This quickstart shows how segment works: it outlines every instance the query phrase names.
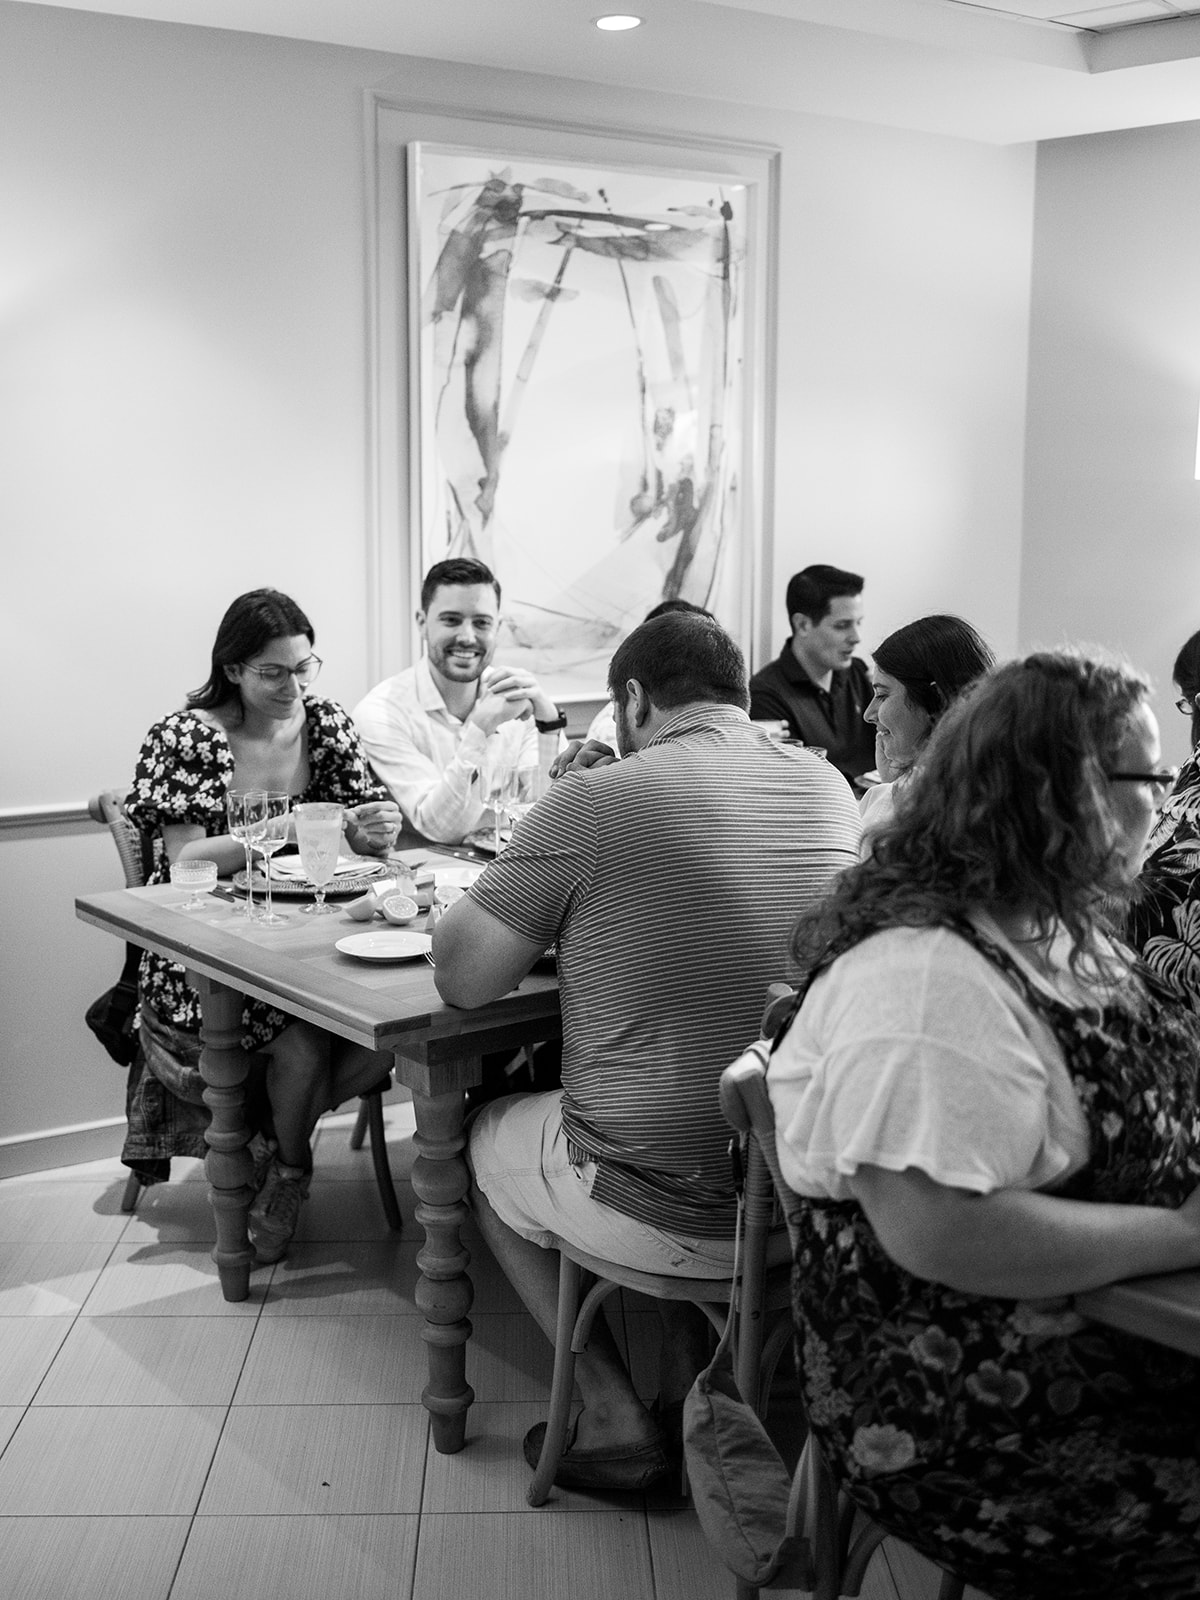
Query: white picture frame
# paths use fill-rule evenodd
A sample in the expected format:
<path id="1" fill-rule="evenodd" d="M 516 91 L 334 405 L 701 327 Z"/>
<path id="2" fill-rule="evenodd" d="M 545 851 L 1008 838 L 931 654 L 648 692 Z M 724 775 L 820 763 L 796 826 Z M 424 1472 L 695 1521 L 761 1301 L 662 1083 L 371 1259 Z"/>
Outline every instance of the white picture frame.
<path id="1" fill-rule="evenodd" d="M 523 183 L 530 169 L 591 193 L 581 176 L 604 188 L 615 211 L 625 195 L 656 186 L 663 205 L 705 203 L 703 197 L 731 192 L 741 200 L 737 372 L 732 516 L 724 518 L 720 579 L 707 593 L 713 611 L 751 655 L 768 632 L 772 532 L 775 270 L 778 152 L 769 147 L 719 140 L 683 145 L 630 130 L 579 127 L 555 121 L 515 124 L 504 118 L 419 106 L 375 92 L 368 99 L 368 401 L 370 410 L 368 500 L 368 658 L 375 678 L 409 665 L 420 647 L 412 620 L 424 571 L 450 550 L 431 477 L 431 443 L 436 433 L 422 352 L 421 301 L 430 284 L 431 228 L 439 225 L 445 198 L 431 194 L 448 160 L 471 163 L 465 181 L 486 182 L 492 171 Z M 659 598 L 674 555 L 654 565 L 653 579 L 612 600 L 611 585 L 599 585 L 608 612 L 588 639 L 557 639 L 528 641 L 529 592 L 505 535 L 489 549 L 509 614 L 499 659 L 519 658 L 534 666 L 549 692 L 565 703 L 604 699 L 607 662 L 616 643 Z M 595 572 L 599 542 L 569 514 L 562 516 L 578 572 Z M 511 348 L 528 345 L 531 322 L 542 309 L 535 290 L 523 325 L 518 318 Z M 510 462 L 543 428 L 527 429 L 524 406 Z M 554 305 L 553 337 L 565 336 L 569 320 Z M 513 275 L 543 285 L 551 279 L 518 269 Z M 550 346 L 549 332 L 534 352 L 538 361 Z M 420 238 L 422 209 L 427 212 L 425 243 Z M 560 504 L 564 496 L 548 494 L 544 504 Z M 533 547 L 548 534 L 535 528 Z M 590 579 L 586 590 L 600 611 Z"/>

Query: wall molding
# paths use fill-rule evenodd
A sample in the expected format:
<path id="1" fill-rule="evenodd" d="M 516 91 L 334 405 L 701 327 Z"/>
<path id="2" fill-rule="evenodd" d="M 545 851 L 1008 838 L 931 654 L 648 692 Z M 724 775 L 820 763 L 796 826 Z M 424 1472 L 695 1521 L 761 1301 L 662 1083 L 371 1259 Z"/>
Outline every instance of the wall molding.
<path id="1" fill-rule="evenodd" d="M 52 804 L 0 808 L 0 833 L 19 830 L 31 830 L 39 833 L 68 828 L 73 830 L 84 824 L 90 827 L 97 826 L 89 812 L 87 800 Z"/>
<path id="2" fill-rule="evenodd" d="M 91 1122 L 0 1138 L 0 1179 L 118 1157 L 122 1148 L 127 1126 L 125 1116 L 120 1116 Z"/>

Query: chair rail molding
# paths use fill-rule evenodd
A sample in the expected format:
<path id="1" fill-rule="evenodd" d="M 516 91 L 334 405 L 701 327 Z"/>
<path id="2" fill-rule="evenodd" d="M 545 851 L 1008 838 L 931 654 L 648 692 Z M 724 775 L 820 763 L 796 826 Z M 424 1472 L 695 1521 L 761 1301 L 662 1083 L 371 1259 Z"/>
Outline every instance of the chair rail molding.
<path id="1" fill-rule="evenodd" d="M 0 833 L 19 831 L 39 833 L 63 829 L 95 828 L 98 824 L 89 816 L 87 800 L 16 807 L 0 807 Z"/>

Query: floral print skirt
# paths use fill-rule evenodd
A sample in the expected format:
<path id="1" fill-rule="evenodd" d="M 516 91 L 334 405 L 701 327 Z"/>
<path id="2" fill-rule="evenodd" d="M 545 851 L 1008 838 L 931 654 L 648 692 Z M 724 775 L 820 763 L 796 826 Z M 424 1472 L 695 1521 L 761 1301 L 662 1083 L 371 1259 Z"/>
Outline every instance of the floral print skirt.
<path id="1" fill-rule="evenodd" d="M 798 1349 L 810 1423 L 838 1482 L 869 1517 L 997 1600 L 1074 1600 L 1142 1595 L 1164 1600 L 1200 1595 L 1200 1364 L 1167 1349 L 1087 1323 L 1066 1302 L 1017 1302 L 962 1295 L 907 1274 L 884 1254 L 857 1204 L 805 1201 L 789 1219 L 798 1240 L 793 1287 Z"/>

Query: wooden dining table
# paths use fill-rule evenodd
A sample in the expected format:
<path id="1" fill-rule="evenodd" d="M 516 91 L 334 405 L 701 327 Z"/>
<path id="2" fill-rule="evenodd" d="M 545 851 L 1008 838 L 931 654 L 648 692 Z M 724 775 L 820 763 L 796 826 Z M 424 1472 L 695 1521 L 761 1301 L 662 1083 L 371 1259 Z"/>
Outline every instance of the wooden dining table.
<path id="1" fill-rule="evenodd" d="M 446 1006 L 437 994 L 432 966 L 423 958 L 402 963 L 363 962 L 334 948 L 338 939 L 365 929 L 341 913 L 327 916 L 291 915 L 283 927 L 267 928 L 238 914 L 233 904 L 214 896 L 202 912 L 181 912 L 182 891 L 162 885 L 80 896 L 75 912 L 85 922 L 184 965 L 201 996 L 201 1071 L 211 1115 L 206 1171 L 215 1218 L 216 1243 L 213 1252 L 225 1300 L 247 1299 L 254 1256 L 247 1236 L 247 1213 L 254 1193 L 244 1100 L 249 1054 L 240 1047 L 243 996 L 254 997 L 351 1041 L 393 1055 L 396 1078 L 413 1092 L 416 1151 L 412 1180 L 425 1240 L 418 1259 L 417 1303 L 424 1316 L 429 1378 L 423 1394 L 437 1450 L 448 1454 L 462 1449 L 472 1390 L 466 1381 L 465 1346 L 471 1334 L 469 1256 L 461 1238 L 469 1182 L 464 1147 L 464 1090 L 481 1081 L 480 1056 L 562 1036 L 557 981 L 552 973 L 530 975 L 502 999 L 470 1011 Z"/>

